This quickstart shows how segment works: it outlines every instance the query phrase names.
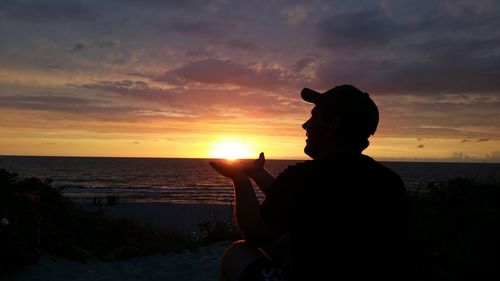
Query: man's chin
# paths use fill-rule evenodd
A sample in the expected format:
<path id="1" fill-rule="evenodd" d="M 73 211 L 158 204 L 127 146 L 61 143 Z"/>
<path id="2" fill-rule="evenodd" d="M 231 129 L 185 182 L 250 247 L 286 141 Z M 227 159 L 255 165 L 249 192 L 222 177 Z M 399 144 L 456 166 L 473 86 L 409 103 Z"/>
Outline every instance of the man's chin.
<path id="1" fill-rule="evenodd" d="M 306 144 L 305 148 L 304 146 L 304 153 L 313 159 L 315 158 L 314 155 L 314 153 L 309 144 Z"/>

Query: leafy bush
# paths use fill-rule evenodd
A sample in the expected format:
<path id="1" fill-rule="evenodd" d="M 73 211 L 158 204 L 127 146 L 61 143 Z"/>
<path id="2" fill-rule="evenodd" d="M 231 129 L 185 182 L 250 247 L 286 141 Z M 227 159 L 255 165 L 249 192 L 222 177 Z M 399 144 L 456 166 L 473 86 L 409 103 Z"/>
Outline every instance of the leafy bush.
<path id="1" fill-rule="evenodd" d="M 45 253 L 77 261 L 85 262 L 88 258 L 93 257 L 105 260 L 110 259 L 125 258 L 185 249 L 195 249 L 206 243 L 227 239 L 234 236 L 234 226 L 224 222 L 206 223 L 200 226 L 200 237 L 174 231 L 164 230 L 143 226 L 126 219 L 109 219 L 98 213 L 87 212 L 77 207 L 67 198 L 63 197 L 59 191 L 51 186 L 50 180 L 41 180 L 37 178 L 21 179 L 15 174 L 0 169 L 0 273 L 11 272 L 20 266 L 36 261 L 41 253 Z"/>
<path id="2" fill-rule="evenodd" d="M 471 179 L 458 178 L 442 183 L 431 183 L 428 187 L 428 192 L 411 195 L 415 212 L 416 226 L 416 235 L 415 244 L 417 269 L 420 280 L 500 280 L 500 181 L 496 180 L 480 183 Z"/>
<path id="3" fill-rule="evenodd" d="M 199 241 L 203 244 L 208 244 L 219 241 L 232 241 L 241 240 L 242 236 L 236 226 L 232 223 L 225 221 L 221 221 L 215 220 L 212 222 L 203 222 L 199 224 Z"/>

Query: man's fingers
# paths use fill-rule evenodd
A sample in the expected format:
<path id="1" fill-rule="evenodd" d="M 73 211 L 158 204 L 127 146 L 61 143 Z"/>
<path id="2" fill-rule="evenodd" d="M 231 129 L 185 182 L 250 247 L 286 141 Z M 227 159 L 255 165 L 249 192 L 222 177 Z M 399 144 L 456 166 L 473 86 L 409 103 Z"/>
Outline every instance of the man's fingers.
<path id="1" fill-rule="evenodd" d="M 209 163 L 213 168 L 217 170 L 220 169 L 221 165 L 222 164 L 216 161 L 209 161 Z"/>
<path id="2" fill-rule="evenodd" d="M 259 155 L 259 157 L 256 161 L 256 162 L 259 166 L 263 166 L 265 161 L 265 157 L 263 152 L 262 151 Z"/>

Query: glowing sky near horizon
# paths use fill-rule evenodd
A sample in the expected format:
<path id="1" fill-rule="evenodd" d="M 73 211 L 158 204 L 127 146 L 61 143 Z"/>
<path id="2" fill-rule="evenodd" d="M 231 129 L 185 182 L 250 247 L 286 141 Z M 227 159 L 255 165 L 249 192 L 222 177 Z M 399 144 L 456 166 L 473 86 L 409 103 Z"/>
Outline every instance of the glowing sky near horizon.
<path id="1" fill-rule="evenodd" d="M 269 158 L 304 159 L 305 134 L 300 125 L 309 117 L 311 106 L 300 100 L 300 89 L 307 87 L 323 91 L 339 84 L 352 84 L 369 93 L 378 105 L 382 116 L 379 127 L 366 153 L 380 160 L 479 161 L 500 162 L 500 2 L 491 0 L 447 1 L 228 1 L 84 0 L 1 0 L 0 8 L 0 155 L 49 155 L 171 157 L 213 157 L 218 142 L 237 139 L 232 145 L 245 147 L 244 157 L 256 157 L 263 150 Z"/>

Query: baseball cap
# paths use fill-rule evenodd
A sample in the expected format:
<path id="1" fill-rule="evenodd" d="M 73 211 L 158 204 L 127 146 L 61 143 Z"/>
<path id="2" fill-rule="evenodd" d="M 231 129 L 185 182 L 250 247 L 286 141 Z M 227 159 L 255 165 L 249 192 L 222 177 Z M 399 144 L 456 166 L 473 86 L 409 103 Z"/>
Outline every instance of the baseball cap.
<path id="1" fill-rule="evenodd" d="M 352 85 L 339 85 L 323 93 L 318 92 L 308 88 L 304 88 L 301 92 L 302 99 L 306 101 L 314 104 L 322 108 L 329 115 L 337 116 L 343 121 L 346 130 L 359 136 L 367 138 L 375 133 L 379 119 L 379 112 L 377 106 L 370 97 L 368 93 L 363 92 Z"/>

